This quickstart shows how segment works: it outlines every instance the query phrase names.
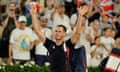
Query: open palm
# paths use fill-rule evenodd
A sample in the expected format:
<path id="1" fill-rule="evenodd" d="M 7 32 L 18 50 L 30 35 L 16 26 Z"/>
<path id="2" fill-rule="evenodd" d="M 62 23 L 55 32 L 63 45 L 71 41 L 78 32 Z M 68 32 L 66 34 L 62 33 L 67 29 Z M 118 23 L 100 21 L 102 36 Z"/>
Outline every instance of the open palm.
<path id="1" fill-rule="evenodd" d="M 85 15 L 85 12 L 86 14 L 89 8 L 88 6 L 82 6 L 84 7 L 80 7 L 79 12 L 79 13 L 81 16 Z"/>

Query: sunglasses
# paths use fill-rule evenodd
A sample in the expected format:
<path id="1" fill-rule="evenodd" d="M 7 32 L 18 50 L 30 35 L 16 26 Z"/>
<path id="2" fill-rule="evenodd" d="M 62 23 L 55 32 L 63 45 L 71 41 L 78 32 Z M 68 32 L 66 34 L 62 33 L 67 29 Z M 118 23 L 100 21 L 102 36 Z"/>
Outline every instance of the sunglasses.
<path id="1" fill-rule="evenodd" d="M 21 21 L 20 23 L 27 23 L 25 21 Z"/>

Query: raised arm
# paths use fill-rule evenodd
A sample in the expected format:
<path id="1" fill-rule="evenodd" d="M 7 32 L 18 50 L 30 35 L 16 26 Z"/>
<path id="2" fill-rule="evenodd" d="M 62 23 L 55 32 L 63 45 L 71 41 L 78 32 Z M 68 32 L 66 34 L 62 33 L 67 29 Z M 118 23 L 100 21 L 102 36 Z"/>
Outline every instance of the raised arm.
<path id="1" fill-rule="evenodd" d="M 80 30 L 82 26 L 82 19 L 83 15 L 87 12 L 89 7 L 87 6 L 83 6 L 83 7 L 79 9 L 79 12 L 78 19 L 75 32 L 71 38 L 72 43 L 74 44 L 79 40 L 81 32 L 81 30 Z"/>
<path id="2" fill-rule="evenodd" d="M 8 23 L 8 21 L 10 17 L 14 19 L 15 27 L 18 27 L 18 25 L 15 13 L 13 12 L 9 12 L 7 17 L 6 18 L 3 22 L 2 26 L 4 29 L 7 25 Z"/>
<path id="3" fill-rule="evenodd" d="M 45 43 L 46 37 L 42 34 L 40 24 L 39 26 L 39 21 L 37 17 L 37 15 L 36 8 L 33 4 L 30 9 L 30 13 L 32 18 L 32 22 L 34 30 L 41 42 Z"/>

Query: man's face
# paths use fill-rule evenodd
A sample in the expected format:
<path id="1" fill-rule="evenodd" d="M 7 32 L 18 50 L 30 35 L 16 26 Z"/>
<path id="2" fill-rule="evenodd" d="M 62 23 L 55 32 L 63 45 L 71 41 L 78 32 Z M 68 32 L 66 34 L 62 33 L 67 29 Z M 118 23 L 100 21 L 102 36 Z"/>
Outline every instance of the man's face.
<path id="1" fill-rule="evenodd" d="M 103 22 L 108 22 L 109 19 L 108 16 L 105 16 L 102 18 Z"/>
<path id="2" fill-rule="evenodd" d="M 66 33 L 63 29 L 62 27 L 57 27 L 55 31 L 55 38 L 56 40 L 60 40 L 64 38 L 66 34 Z"/>
<path id="3" fill-rule="evenodd" d="M 11 10 L 15 11 L 16 7 L 17 6 L 13 3 L 12 3 L 8 5 L 9 9 L 10 10 Z"/>
<path id="4" fill-rule="evenodd" d="M 98 30 L 100 26 L 99 22 L 97 21 L 95 21 L 93 25 L 93 28 L 96 30 Z"/>
<path id="5" fill-rule="evenodd" d="M 21 21 L 20 23 L 19 21 L 19 27 L 20 29 L 24 29 L 26 26 L 26 22 L 25 21 Z"/>
<path id="6" fill-rule="evenodd" d="M 40 21 L 40 25 L 43 27 L 46 27 L 47 23 L 47 19 L 45 19 L 47 18 L 43 19 Z"/>
<path id="7" fill-rule="evenodd" d="M 105 36 L 110 37 L 108 36 L 112 36 L 111 35 L 112 30 L 111 29 L 107 29 L 105 32 Z"/>
<path id="8" fill-rule="evenodd" d="M 47 6 L 52 6 L 53 4 L 53 0 L 47 0 L 46 2 Z"/>
<path id="9" fill-rule="evenodd" d="M 65 13 L 65 9 L 64 6 L 60 6 L 58 9 L 58 13 L 60 14 L 64 14 Z"/>

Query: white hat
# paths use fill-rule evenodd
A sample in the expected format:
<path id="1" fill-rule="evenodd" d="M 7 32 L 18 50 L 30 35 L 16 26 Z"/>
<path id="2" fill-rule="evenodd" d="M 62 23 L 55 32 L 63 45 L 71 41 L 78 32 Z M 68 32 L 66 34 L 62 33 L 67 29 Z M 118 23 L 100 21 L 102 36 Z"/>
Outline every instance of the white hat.
<path id="1" fill-rule="evenodd" d="M 18 21 L 19 22 L 23 21 L 26 22 L 27 22 L 27 20 L 25 16 L 19 16 Z"/>

